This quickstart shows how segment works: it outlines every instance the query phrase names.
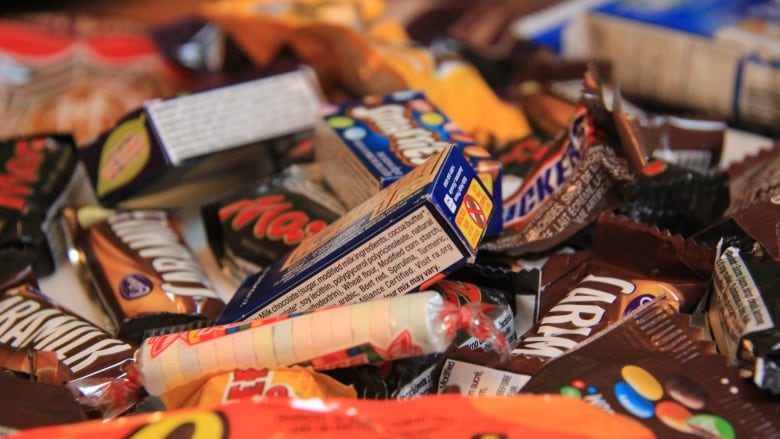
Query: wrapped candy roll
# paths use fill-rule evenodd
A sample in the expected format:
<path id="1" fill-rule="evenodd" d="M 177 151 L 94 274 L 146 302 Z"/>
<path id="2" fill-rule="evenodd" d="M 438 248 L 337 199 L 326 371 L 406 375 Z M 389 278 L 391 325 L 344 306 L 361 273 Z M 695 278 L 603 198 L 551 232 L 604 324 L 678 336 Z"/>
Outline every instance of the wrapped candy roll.
<path id="1" fill-rule="evenodd" d="M 319 310 L 311 313 L 238 323 L 148 338 L 141 346 L 137 354 L 138 381 L 151 395 L 157 395 L 204 377 L 231 370 L 269 368 L 293 365 L 311 366 L 318 370 L 356 365 L 445 351 L 458 329 L 465 329 L 480 338 L 489 338 L 495 345 L 506 349 L 506 340 L 490 319 L 483 316 L 481 305 L 460 307 L 444 300 L 437 292 L 422 292 L 384 300 L 379 300 Z"/>

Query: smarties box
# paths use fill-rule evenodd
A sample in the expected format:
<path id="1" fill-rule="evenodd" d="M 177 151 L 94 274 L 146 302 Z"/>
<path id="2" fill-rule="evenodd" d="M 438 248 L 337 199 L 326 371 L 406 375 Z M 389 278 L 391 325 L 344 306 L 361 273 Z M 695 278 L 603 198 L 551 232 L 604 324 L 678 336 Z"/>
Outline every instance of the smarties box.
<path id="1" fill-rule="evenodd" d="M 295 249 L 266 269 L 246 279 L 215 323 L 220 324 L 306 311 L 328 306 L 391 297 L 422 289 L 474 258 L 477 246 L 484 234 L 493 205 L 489 194 L 459 148 L 448 146 L 441 152 L 347 213 L 318 233 L 303 240 Z"/>
<path id="2" fill-rule="evenodd" d="M 402 91 L 383 96 L 371 96 L 346 102 L 339 105 L 322 107 L 320 111 L 322 118 L 318 120 L 315 129 L 315 159 L 321 164 L 325 180 L 347 207 L 354 207 L 397 180 L 404 175 L 450 144 L 457 145 L 470 162 L 491 195 L 496 212 L 489 220 L 487 232 L 488 237 L 498 235 L 502 232 L 501 197 L 501 164 L 491 156 L 489 152 L 477 144 L 420 92 Z"/>

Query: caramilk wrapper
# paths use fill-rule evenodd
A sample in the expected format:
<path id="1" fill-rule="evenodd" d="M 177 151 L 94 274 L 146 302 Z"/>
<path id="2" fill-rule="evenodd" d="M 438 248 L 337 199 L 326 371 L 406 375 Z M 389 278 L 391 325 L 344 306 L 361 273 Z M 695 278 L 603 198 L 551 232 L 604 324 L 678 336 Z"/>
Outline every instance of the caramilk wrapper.
<path id="1" fill-rule="evenodd" d="M 90 377 L 100 377 L 115 378 L 124 375 L 124 369 L 132 360 L 135 347 L 87 321 L 76 314 L 57 305 L 39 292 L 37 283 L 30 266 L 15 268 L 5 266 L 0 283 L 0 343 L 14 350 L 30 350 L 55 353 L 57 357 L 75 378 Z M 57 381 L 70 378 L 65 374 L 59 373 L 60 365 L 52 364 L 55 374 L 52 378 Z M 37 367 L 43 366 L 38 362 Z"/>
<path id="2" fill-rule="evenodd" d="M 550 256 L 543 268 L 544 289 L 539 301 L 540 318 L 514 345 L 508 362 L 502 363 L 494 353 L 450 349 L 444 356 L 451 359 L 508 371 L 526 378 L 532 377 L 550 361 L 563 355 L 650 303 L 660 300 L 670 301 L 683 312 L 692 312 L 707 291 L 712 271 L 713 250 L 706 245 L 610 214 L 603 214 L 597 223 L 593 249 L 588 251 Z M 523 379 L 515 385 L 521 388 Z"/>

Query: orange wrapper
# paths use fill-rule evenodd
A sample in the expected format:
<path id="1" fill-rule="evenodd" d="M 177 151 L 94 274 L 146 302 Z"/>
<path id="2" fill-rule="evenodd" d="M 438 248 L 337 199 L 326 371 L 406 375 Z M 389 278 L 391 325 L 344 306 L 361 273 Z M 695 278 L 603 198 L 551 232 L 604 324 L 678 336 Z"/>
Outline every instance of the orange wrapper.
<path id="1" fill-rule="evenodd" d="M 528 122 L 520 110 L 497 97 L 475 67 L 457 58 L 438 60 L 431 51 L 413 44 L 397 22 L 380 19 L 385 3 L 374 0 L 346 0 L 323 2 L 300 0 L 283 2 L 276 0 L 224 0 L 204 3 L 201 13 L 225 30 L 259 66 L 267 65 L 285 44 L 304 62 L 315 68 L 326 91 L 333 86 L 339 87 L 356 96 L 384 94 L 407 89 L 422 91 L 460 126 L 487 147 L 525 136 L 530 133 Z"/>
<path id="2" fill-rule="evenodd" d="M 183 386 L 160 396 L 167 409 L 190 407 L 208 407 L 253 396 L 271 396 L 290 397 L 304 399 L 334 397 L 357 398 L 354 387 L 345 385 L 330 377 L 307 368 L 293 367 L 285 368 L 254 370 L 237 370 L 211 377 L 194 384 Z"/>
<path id="3" fill-rule="evenodd" d="M 458 395 L 442 395 L 404 400 L 389 400 L 254 398 L 208 409 L 188 409 L 139 415 L 106 422 L 96 421 L 23 431 L 16 439 L 64 437 L 73 438 L 124 438 L 173 437 L 174 432 L 189 433 L 189 437 L 234 438 L 278 437 L 293 438 L 303 437 L 332 438 L 356 437 L 367 438 L 409 437 L 422 438 L 557 438 L 563 439 L 586 438 L 610 438 L 635 439 L 655 437 L 650 430 L 626 416 L 609 414 L 581 400 L 555 395 L 522 395 L 510 398 L 486 397 L 466 397 Z"/>

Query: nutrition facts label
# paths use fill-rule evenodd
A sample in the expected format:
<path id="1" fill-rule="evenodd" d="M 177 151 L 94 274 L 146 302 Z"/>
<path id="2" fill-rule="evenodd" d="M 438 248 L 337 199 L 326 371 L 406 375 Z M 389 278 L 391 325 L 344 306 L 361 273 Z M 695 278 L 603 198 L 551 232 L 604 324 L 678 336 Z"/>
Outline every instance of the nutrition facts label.
<path id="1" fill-rule="evenodd" d="M 507 396 L 517 394 L 530 379 L 529 375 L 520 374 L 489 368 L 484 366 L 448 359 L 444 363 L 437 388 L 439 393 L 455 393 L 484 396 Z"/>
<path id="2" fill-rule="evenodd" d="M 316 88 L 303 70 L 292 72 L 172 99 L 153 102 L 146 106 L 154 128 L 170 161 L 176 164 L 188 159 L 313 128 L 320 102 Z"/>
<path id="3" fill-rule="evenodd" d="M 427 208 L 421 207 L 326 267 L 292 290 L 264 308 L 251 318 L 260 318 L 315 309 L 326 306 L 361 302 L 373 299 L 392 297 L 409 292 L 464 258 L 460 249 Z"/>
<path id="4" fill-rule="evenodd" d="M 752 278 L 749 271 L 742 260 L 737 249 L 728 247 L 723 253 L 715 266 L 714 287 L 714 297 L 718 318 L 710 321 L 716 338 L 722 338 L 729 352 L 723 352 L 730 357 L 732 361 L 736 361 L 737 348 L 740 338 L 745 335 L 754 332 L 773 328 L 773 322 L 759 290 Z M 719 346 L 725 345 L 719 342 Z"/>

